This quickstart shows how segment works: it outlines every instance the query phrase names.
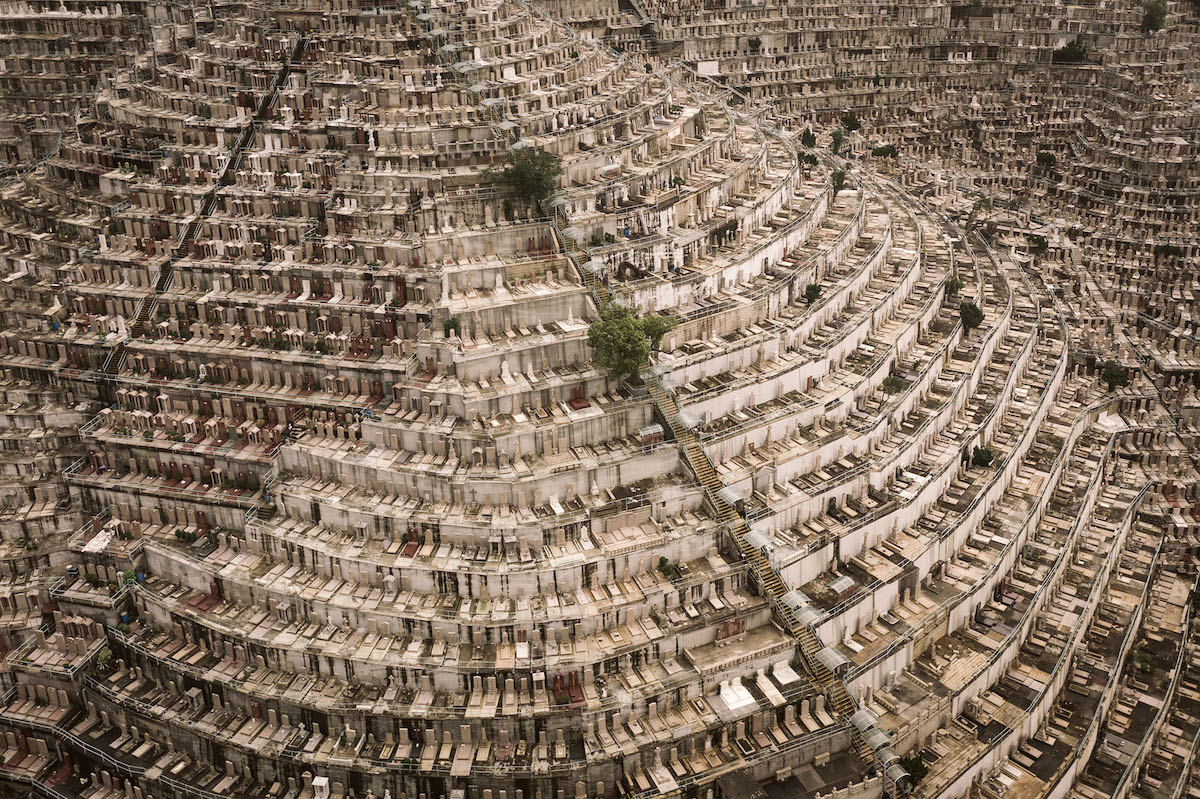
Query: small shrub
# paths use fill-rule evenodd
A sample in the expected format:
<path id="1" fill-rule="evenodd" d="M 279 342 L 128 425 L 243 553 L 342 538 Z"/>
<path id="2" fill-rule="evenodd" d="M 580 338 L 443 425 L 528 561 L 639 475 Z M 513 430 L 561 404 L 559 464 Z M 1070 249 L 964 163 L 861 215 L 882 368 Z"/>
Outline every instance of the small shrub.
<path id="1" fill-rule="evenodd" d="M 106 673 L 111 669 L 113 654 L 109 647 L 105 645 L 98 651 L 96 659 L 96 666 L 98 671 L 102 673 Z"/>

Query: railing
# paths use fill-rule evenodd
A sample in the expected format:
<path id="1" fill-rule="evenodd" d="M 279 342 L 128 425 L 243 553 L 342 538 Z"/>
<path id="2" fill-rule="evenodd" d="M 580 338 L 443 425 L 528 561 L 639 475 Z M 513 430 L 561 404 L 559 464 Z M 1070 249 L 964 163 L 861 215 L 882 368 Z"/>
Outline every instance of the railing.
<path id="1" fill-rule="evenodd" d="M 1155 741 L 1164 721 L 1174 706 L 1174 699 L 1184 672 L 1183 665 L 1189 642 L 1189 632 L 1192 621 L 1192 604 L 1189 600 L 1185 605 L 1182 623 L 1183 631 L 1174 665 L 1170 671 L 1169 684 L 1160 704 L 1143 737 L 1112 792 L 1113 799 L 1124 799 L 1135 786 L 1130 782 L 1137 779 L 1137 774 L 1147 757 L 1151 752 L 1151 744 Z M 1148 575 L 1141 605 L 1145 614 L 1146 595 L 1150 593 L 1150 587 L 1154 577 L 1152 569 Z M 1192 586 L 1189 596 L 1194 596 L 1200 587 L 1200 574 Z M 1124 648 L 1116 663 L 1123 663 L 1129 648 Z M 1159 549 L 1155 554 L 1155 562 L 1161 551 L 1163 541 L 1159 542 Z M 1099 720 L 1101 714 L 1097 714 L 1093 722 L 1094 726 Z M 1133 636 L 1130 628 L 1129 642 L 1132 643 Z M 1120 669 L 1113 669 L 1115 675 Z"/>
<path id="2" fill-rule="evenodd" d="M 10 668 L 41 673 L 71 680 L 93 660 L 106 643 L 106 639 L 99 638 L 92 642 L 86 654 L 81 657 L 77 657 L 66 666 L 36 664 L 31 661 L 25 662 L 31 652 L 38 647 L 39 633 L 44 636 L 51 628 L 51 622 L 46 622 L 32 635 L 6 656 L 5 661 Z"/>
<path id="3" fill-rule="evenodd" d="M 983 769 L 988 758 L 1007 756 L 999 747 L 1047 700 L 1052 684 L 1060 677 L 1065 678 L 1061 669 L 1066 659 L 1073 655 L 1077 645 L 1080 628 L 1086 625 L 1113 567 L 1113 559 L 1107 559 L 1097 574 L 1088 598 L 1086 617 L 1072 632 L 1067 644 L 1063 647 L 1053 668 L 1051 679 L 1023 711 L 1019 721 L 999 729 L 986 741 L 988 749 L 951 776 L 942 786 L 942 790 L 953 790 L 955 786 L 961 785 Z M 1026 635 L 1037 618 L 1041 607 L 1050 599 L 1051 593 L 1073 560 L 1069 557 L 1061 557 L 1047 573 L 1029 601 L 1030 609 L 1023 621 L 1011 630 L 1004 639 L 996 645 L 983 669 L 960 690 L 959 697 L 977 680 L 985 677 L 994 666 L 1005 666 L 1000 662 L 1007 656 L 1009 664 L 1016 656 L 1011 646 Z M 1062 545 L 1061 551 L 1064 555 L 1073 549 L 1096 496 L 1095 488 L 1103 473 L 1103 465 L 1111 454 L 1116 438 L 1130 430 L 1126 429 L 1111 433 L 1096 471 L 1087 484 L 1085 507 L 1075 516 Z M 1155 483 L 1148 481 L 1127 508 L 1117 541 L 1122 538 L 1134 512 L 1141 500 Z M 948 698 L 952 711 L 955 698 Z M 1160 540 L 1158 552 L 1163 548 Z"/>

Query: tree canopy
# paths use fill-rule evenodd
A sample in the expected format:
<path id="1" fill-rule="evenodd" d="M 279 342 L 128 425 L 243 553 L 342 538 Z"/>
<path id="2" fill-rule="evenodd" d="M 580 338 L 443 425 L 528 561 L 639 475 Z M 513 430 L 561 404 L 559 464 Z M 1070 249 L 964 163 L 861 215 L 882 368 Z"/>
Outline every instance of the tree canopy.
<path id="1" fill-rule="evenodd" d="M 1126 370 L 1116 360 L 1109 360 L 1104 363 L 1101 375 L 1101 379 L 1107 384 L 1110 391 L 1129 385 L 1129 378 Z"/>
<path id="2" fill-rule="evenodd" d="M 928 774 L 929 770 L 927 765 L 918 753 L 913 755 L 900 758 L 899 763 L 910 775 L 914 786 L 920 783 Z"/>
<path id="3" fill-rule="evenodd" d="M 1162 29 L 1165 25 L 1167 9 L 1167 5 L 1166 0 L 1147 0 L 1143 6 L 1144 12 L 1141 27 L 1143 33 L 1151 33 Z"/>
<path id="4" fill-rule="evenodd" d="M 832 185 L 834 195 L 840 192 L 845 185 L 846 181 L 846 173 L 842 170 L 837 170 L 831 175 Z"/>
<path id="5" fill-rule="evenodd" d="M 524 147 L 509 152 L 505 166 L 498 168 L 490 168 L 490 172 L 495 180 L 512 188 L 517 196 L 527 201 L 537 203 L 549 199 L 557 189 L 557 180 L 562 171 L 561 158 L 553 153 L 531 147 Z"/>
<path id="6" fill-rule="evenodd" d="M 651 352 L 659 346 L 663 335 L 675 326 L 675 320 L 655 313 L 638 318 L 630 308 L 609 302 L 601 310 L 601 317 L 589 327 L 588 341 L 596 361 L 609 372 L 611 379 L 618 380 L 636 375 L 649 361 Z"/>
<path id="7" fill-rule="evenodd" d="M 1059 64 L 1065 64 L 1082 63 L 1087 57 L 1088 49 L 1086 45 L 1077 38 L 1066 45 L 1053 51 L 1052 56 L 1052 63 Z"/>
<path id="8" fill-rule="evenodd" d="M 643 332 L 649 339 L 654 350 L 659 350 L 663 336 L 676 325 L 676 321 L 671 317 L 655 314 L 640 317 L 639 321 Z"/>
<path id="9" fill-rule="evenodd" d="M 979 326 L 984 321 L 984 313 L 974 302 L 964 301 L 959 306 L 960 315 L 965 331 L 969 332 L 972 329 Z"/>
<path id="10" fill-rule="evenodd" d="M 974 466 L 985 468 L 990 465 L 994 458 L 994 452 L 988 447 L 975 446 L 972 452 L 972 462 Z"/>

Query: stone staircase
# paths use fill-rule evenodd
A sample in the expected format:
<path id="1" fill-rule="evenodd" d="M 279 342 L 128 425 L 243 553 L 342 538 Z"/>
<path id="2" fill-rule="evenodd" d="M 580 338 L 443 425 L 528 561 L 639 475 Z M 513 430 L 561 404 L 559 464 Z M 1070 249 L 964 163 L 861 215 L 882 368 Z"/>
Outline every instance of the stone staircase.
<path id="1" fill-rule="evenodd" d="M 851 723 L 851 717 L 858 713 L 858 708 L 835 666 L 831 668 L 820 656 L 825 647 L 807 618 L 802 617 L 786 599 L 788 588 L 762 548 L 750 541 L 751 528 L 734 505 L 728 501 L 725 486 L 696 437 L 681 419 L 679 406 L 671 392 L 657 379 L 649 382 L 650 395 L 660 413 L 667 422 L 691 470 L 704 488 L 706 498 L 720 521 L 726 524 L 739 555 L 748 564 L 758 586 L 768 599 L 786 629 L 798 641 L 801 658 L 813 678 L 814 688 L 827 697 L 839 721 L 852 727 L 853 744 L 856 755 L 865 763 L 874 764 L 878 760 L 877 752 L 868 742 L 868 732 L 881 729 L 873 718 L 861 729 Z M 888 795 L 896 795 L 902 787 L 899 780 L 884 780 L 890 786 Z"/>

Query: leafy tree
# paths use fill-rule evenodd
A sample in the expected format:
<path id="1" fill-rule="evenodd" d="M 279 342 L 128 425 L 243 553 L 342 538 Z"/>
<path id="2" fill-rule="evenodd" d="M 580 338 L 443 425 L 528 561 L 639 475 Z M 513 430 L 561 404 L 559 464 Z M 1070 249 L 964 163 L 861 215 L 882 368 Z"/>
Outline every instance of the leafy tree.
<path id="1" fill-rule="evenodd" d="M 926 764 L 919 754 L 900 758 L 898 763 L 911 775 L 913 787 L 915 786 L 928 775 L 929 770 Z"/>
<path id="2" fill-rule="evenodd" d="M 1066 64 L 1081 63 L 1086 59 L 1088 52 L 1087 46 L 1077 38 L 1066 45 L 1053 51 L 1052 56 L 1052 63 L 1057 64 Z"/>
<path id="3" fill-rule="evenodd" d="M 843 127 L 850 132 L 854 132 L 860 130 L 862 127 L 861 123 L 857 116 L 852 112 L 848 112 L 841 117 Z"/>
<path id="4" fill-rule="evenodd" d="M 946 293 L 952 296 L 957 295 L 963 286 L 963 281 L 955 274 L 951 274 L 946 283 Z"/>
<path id="5" fill-rule="evenodd" d="M 974 229 L 980 221 L 986 221 L 985 217 L 993 211 L 993 204 L 991 199 L 985 196 L 981 196 L 976 200 L 968 217 L 967 226 L 970 229 Z"/>
<path id="6" fill-rule="evenodd" d="M 759 52 L 761 48 L 762 42 L 761 38 L 757 36 L 754 36 L 746 40 L 750 51 L 755 54 Z"/>
<path id="7" fill-rule="evenodd" d="M 451 332 L 458 334 L 461 329 L 461 319 L 457 316 L 451 316 L 443 322 L 443 333 L 446 338 L 450 337 Z"/>
<path id="8" fill-rule="evenodd" d="M 1104 363 L 1101 375 L 1101 379 L 1107 384 L 1110 391 L 1120 387 L 1124 387 L 1129 385 L 1129 378 L 1125 369 L 1116 360 L 1109 360 Z"/>
<path id="9" fill-rule="evenodd" d="M 1045 253 L 1048 249 L 1048 243 L 1046 237 L 1036 234 L 1031 234 L 1027 236 L 1030 254 L 1039 255 Z"/>
<path id="10" fill-rule="evenodd" d="M 832 132 L 831 153 L 835 156 L 839 154 L 843 145 L 845 137 L 845 132 L 839 129 Z"/>
<path id="11" fill-rule="evenodd" d="M 664 335 L 676 326 L 676 319 L 662 315 L 652 314 L 641 318 L 639 322 L 644 333 L 649 339 L 653 349 L 658 350 Z"/>
<path id="12" fill-rule="evenodd" d="M 816 137 L 813 133 L 810 128 L 806 128 L 801 135 L 801 142 L 804 147 L 811 148 L 816 145 Z"/>
<path id="13" fill-rule="evenodd" d="M 831 176 L 833 192 L 835 196 L 845 187 L 846 181 L 846 173 L 842 170 L 837 170 Z"/>
<path id="14" fill-rule="evenodd" d="M 895 374 L 890 374 L 882 381 L 882 388 L 887 394 L 892 395 L 900 392 L 904 387 L 904 380 Z"/>
<path id="15" fill-rule="evenodd" d="M 1057 163 L 1057 156 L 1052 152 L 1043 150 L 1038 152 L 1036 158 L 1037 164 L 1040 166 L 1051 169 L 1055 167 Z"/>
<path id="16" fill-rule="evenodd" d="M 972 452 L 972 462 L 974 466 L 985 468 L 990 465 L 994 458 L 994 453 L 990 448 L 975 446 Z"/>
<path id="17" fill-rule="evenodd" d="M 814 154 L 810 153 L 803 153 L 801 156 L 801 161 L 805 164 L 809 166 L 816 166 L 818 163 L 818 158 Z"/>
<path id="18" fill-rule="evenodd" d="M 960 315 L 965 331 L 969 332 L 970 330 L 979 326 L 984 321 L 984 313 L 975 303 L 967 301 L 962 301 L 959 306 Z"/>
<path id="19" fill-rule="evenodd" d="M 875 147 L 871 151 L 873 157 L 892 158 L 898 157 L 898 150 L 895 144 L 891 144 Z"/>
<path id="20" fill-rule="evenodd" d="M 1148 0 L 1143 5 L 1144 14 L 1141 24 L 1141 29 L 1143 33 L 1151 33 L 1162 29 L 1165 25 L 1167 9 L 1167 5 L 1166 0 Z"/>
<path id="21" fill-rule="evenodd" d="M 805 287 L 804 297 L 807 303 L 811 305 L 820 297 L 823 289 L 821 285 L 817 283 L 810 283 Z"/>
<path id="22" fill-rule="evenodd" d="M 615 380 L 635 375 L 648 363 L 652 350 L 658 347 L 664 334 L 675 326 L 675 320 L 665 316 L 654 314 L 638 318 L 630 308 L 609 302 L 601 310 L 601 318 L 589 327 L 588 342 L 598 363 L 609 371 L 610 376 Z"/>
<path id="23" fill-rule="evenodd" d="M 557 180 L 562 171 L 562 163 L 560 157 L 552 153 L 532 147 L 524 147 L 509 152 L 506 165 L 501 168 L 489 167 L 488 172 L 495 181 L 510 186 L 518 197 L 529 202 L 540 203 L 550 198 L 557 189 Z"/>

